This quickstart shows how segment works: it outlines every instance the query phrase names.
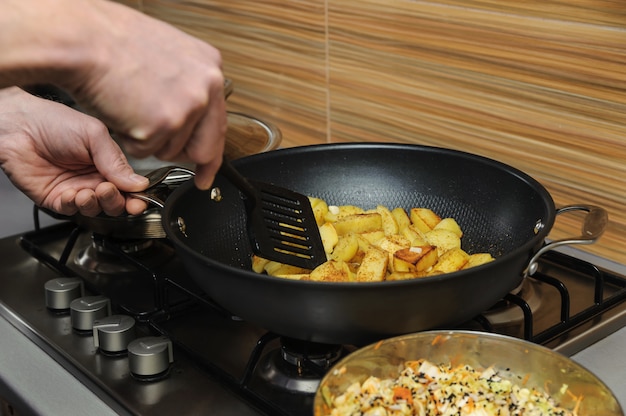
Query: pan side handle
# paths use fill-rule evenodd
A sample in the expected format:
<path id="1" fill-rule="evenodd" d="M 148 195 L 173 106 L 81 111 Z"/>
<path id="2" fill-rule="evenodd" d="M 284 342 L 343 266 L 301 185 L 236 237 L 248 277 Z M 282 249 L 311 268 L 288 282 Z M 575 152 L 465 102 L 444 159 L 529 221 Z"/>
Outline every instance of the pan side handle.
<path id="1" fill-rule="evenodd" d="M 538 267 L 538 260 L 541 255 L 550 250 L 562 245 L 585 244 L 590 244 L 595 243 L 605 230 L 608 223 L 608 212 L 603 208 L 592 205 L 567 205 L 556 210 L 556 215 L 572 211 L 583 211 L 587 212 L 582 227 L 582 233 L 579 237 L 561 239 L 553 241 L 545 245 L 534 254 L 524 272 L 524 277 L 530 276 L 536 272 Z"/>
<path id="2" fill-rule="evenodd" d="M 142 200 L 159 208 L 162 209 L 164 208 L 165 204 L 162 200 L 155 195 L 149 193 L 143 192 L 136 192 L 129 195 L 133 197 L 134 198 Z"/>
<path id="3" fill-rule="evenodd" d="M 154 170 L 145 175 L 149 180 L 149 185 L 146 191 L 130 193 L 128 195 L 154 205 L 162 209 L 165 205 L 164 201 L 158 196 L 158 190 L 160 186 L 165 186 L 178 185 L 192 178 L 196 174 L 191 170 L 183 167 L 173 166 L 164 166 Z"/>

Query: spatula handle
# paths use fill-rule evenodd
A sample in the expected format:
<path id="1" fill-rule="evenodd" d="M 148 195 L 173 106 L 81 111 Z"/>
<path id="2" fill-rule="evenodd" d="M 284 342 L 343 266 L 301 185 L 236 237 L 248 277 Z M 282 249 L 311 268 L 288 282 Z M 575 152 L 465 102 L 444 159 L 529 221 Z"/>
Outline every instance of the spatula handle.
<path id="1" fill-rule="evenodd" d="M 255 189 L 243 175 L 237 171 L 234 167 L 229 161 L 224 158 L 219 172 L 227 178 L 231 182 L 251 201 L 256 201 L 256 193 Z"/>

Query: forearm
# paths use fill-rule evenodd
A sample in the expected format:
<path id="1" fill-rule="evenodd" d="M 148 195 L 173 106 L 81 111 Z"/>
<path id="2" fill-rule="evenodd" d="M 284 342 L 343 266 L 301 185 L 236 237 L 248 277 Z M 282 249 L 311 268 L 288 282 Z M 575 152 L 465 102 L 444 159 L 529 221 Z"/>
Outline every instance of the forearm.
<path id="1" fill-rule="evenodd" d="M 50 83 L 64 87 L 69 86 L 84 73 L 88 73 L 100 60 L 107 59 L 106 41 L 96 41 L 94 37 L 124 36 L 113 32 L 110 24 L 111 12 L 117 5 L 101 0 L 2 0 L 0 4 L 0 24 L 2 28 L 0 39 L 0 87 L 41 83 Z"/>

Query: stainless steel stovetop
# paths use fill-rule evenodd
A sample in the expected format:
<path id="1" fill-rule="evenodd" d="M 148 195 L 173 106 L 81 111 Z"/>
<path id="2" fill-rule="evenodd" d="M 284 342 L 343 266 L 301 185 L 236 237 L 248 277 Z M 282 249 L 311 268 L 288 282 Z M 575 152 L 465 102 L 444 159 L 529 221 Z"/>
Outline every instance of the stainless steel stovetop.
<path id="1" fill-rule="evenodd" d="M 319 379 L 334 361 L 358 346 L 325 346 L 284 339 L 238 319 L 207 299 L 189 278 L 166 239 L 131 243 L 111 241 L 81 230 L 70 223 L 62 223 L 0 240 L 0 250 L 4 258 L 0 267 L 0 314 L 80 380 L 118 414 L 168 414 L 311 415 L 313 393 Z M 497 332 L 528 339 L 570 356 L 626 325 L 626 277 L 560 253 L 547 253 L 542 260 L 539 273 L 525 284 L 519 293 L 509 295 L 493 308 L 460 327 Z M 50 310 L 45 303 L 44 286 L 47 281 L 66 276 L 81 277 L 87 295 L 101 295 L 110 299 L 112 313 L 132 316 L 137 323 L 137 337 L 162 335 L 173 342 L 173 362 L 161 378 L 147 380 L 132 376 L 127 354 L 107 354 L 95 347 L 93 335 L 74 330 L 70 313 Z"/>

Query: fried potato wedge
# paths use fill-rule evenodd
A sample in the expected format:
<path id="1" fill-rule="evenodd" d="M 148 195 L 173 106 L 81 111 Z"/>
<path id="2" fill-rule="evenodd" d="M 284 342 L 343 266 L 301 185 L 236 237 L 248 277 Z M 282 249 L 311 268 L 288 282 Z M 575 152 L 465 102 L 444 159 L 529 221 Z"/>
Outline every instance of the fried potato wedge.
<path id="1" fill-rule="evenodd" d="M 406 272 L 416 272 L 415 264 L 402 258 L 398 257 L 394 254 L 389 264 L 391 273 Z M 388 280 L 388 275 L 387 278 Z"/>
<path id="2" fill-rule="evenodd" d="M 346 216 L 353 215 L 362 214 L 366 211 L 359 207 L 351 205 L 347 205 L 337 206 L 332 205 L 328 207 L 328 211 L 324 219 L 329 222 L 335 222 L 342 218 Z"/>
<path id="3" fill-rule="evenodd" d="M 415 247 L 400 250 L 394 253 L 394 258 L 407 262 L 413 265 L 413 269 L 408 271 L 415 271 L 422 272 L 431 268 L 439 259 L 436 247 L 427 245 L 423 246 Z M 401 269 L 396 271 L 402 271 Z"/>
<path id="4" fill-rule="evenodd" d="M 488 263 L 495 260 L 489 253 L 477 253 L 475 254 L 471 254 L 469 257 L 468 261 L 463 267 L 464 269 Z"/>
<path id="5" fill-rule="evenodd" d="M 421 231 L 425 233 L 433 229 L 441 220 L 439 216 L 430 209 L 426 208 L 412 208 L 410 211 L 410 218 L 412 223 Z"/>
<path id="6" fill-rule="evenodd" d="M 432 273 L 450 273 L 456 271 L 461 270 L 466 263 L 467 263 L 469 259 L 469 255 L 464 251 L 460 248 L 455 248 L 445 252 L 442 256 L 440 256 L 436 264 L 432 268 Z"/>
<path id="7" fill-rule="evenodd" d="M 456 234 L 460 239 L 463 235 L 463 233 L 460 226 L 459 225 L 453 218 L 444 218 L 432 229 L 434 230 L 443 229 L 448 230 Z"/>
<path id="8" fill-rule="evenodd" d="M 398 207 L 391 210 L 391 214 L 392 214 L 398 226 L 398 231 L 402 231 L 403 229 L 407 227 L 411 224 L 410 219 L 408 215 L 404 209 L 400 207 Z"/>
<path id="9" fill-rule="evenodd" d="M 326 222 L 325 218 L 328 213 L 328 207 L 327 202 L 321 199 L 313 197 L 308 197 L 318 226 L 322 225 Z"/>
<path id="10" fill-rule="evenodd" d="M 332 253 L 339 239 L 338 234 L 333 224 L 329 222 L 325 222 L 323 225 L 319 226 L 319 231 L 322 242 L 324 249 L 324 251 L 328 254 Z"/>
<path id="11" fill-rule="evenodd" d="M 265 270 L 265 266 L 271 261 L 269 260 L 261 257 L 257 255 L 253 255 L 252 258 L 252 270 L 257 273 L 263 273 Z"/>
<path id="12" fill-rule="evenodd" d="M 350 233 L 354 233 L 358 234 L 382 230 L 382 216 L 378 213 L 365 213 L 361 214 L 351 214 L 338 218 L 334 225 L 338 235 L 342 235 Z"/>
<path id="13" fill-rule="evenodd" d="M 355 234 L 349 233 L 338 238 L 338 241 L 333 250 L 330 254 L 330 258 L 334 260 L 343 261 L 347 262 L 353 259 L 357 253 L 359 249 L 359 243 L 357 238 Z"/>
<path id="14" fill-rule="evenodd" d="M 386 279 L 388 260 L 389 259 L 388 254 L 384 251 L 373 247 L 367 251 L 356 274 L 356 280 L 360 282 L 365 282 L 382 281 Z"/>
<path id="15" fill-rule="evenodd" d="M 356 234 L 361 237 L 371 245 L 378 245 L 379 243 L 385 236 L 384 232 L 381 230 L 376 230 L 378 231 L 367 232 Z"/>
<path id="16" fill-rule="evenodd" d="M 299 274 L 280 274 L 273 276 L 276 277 L 294 280 L 310 280 L 310 274 L 308 273 L 303 273 Z"/>
<path id="17" fill-rule="evenodd" d="M 425 272 L 429 270 L 438 262 L 439 258 L 438 252 L 435 246 L 420 246 L 423 250 L 422 255 L 415 265 L 417 272 Z"/>
<path id="18" fill-rule="evenodd" d="M 392 254 L 399 250 L 406 249 L 411 247 L 411 243 L 406 237 L 399 235 L 390 235 L 385 237 L 378 241 L 377 246 L 382 249 Z"/>
<path id="19" fill-rule="evenodd" d="M 329 260 L 316 268 L 309 275 L 310 280 L 314 281 L 345 282 L 354 280 L 353 276 L 347 263 L 342 261 Z"/>
<path id="20" fill-rule="evenodd" d="M 401 230 L 401 235 L 405 236 L 410 241 L 412 246 L 419 246 L 426 245 L 426 239 L 423 233 L 417 229 L 418 228 L 411 224 Z"/>
<path id="21" fill-rule="evenodd" d="M 461 239 L 453 232 L 449 230 L 445 229 L 438 229 L 427 232 L 424 236 L 428 244 L 436 246 L 439 256 L 441 256 L 446 252 L 453 249 L 461 247 Z"/>
<path id="22" fill-rule="evenodd" d="M 386 236 L 390 236 L 397 235 L 399 231 L 399 227 L 397 222 L 395 218 L 387 207 L 380 205 L 378 205 L 375 210 L 375 211 L 381 215 L 382 227 L 383 231 Z"/>

